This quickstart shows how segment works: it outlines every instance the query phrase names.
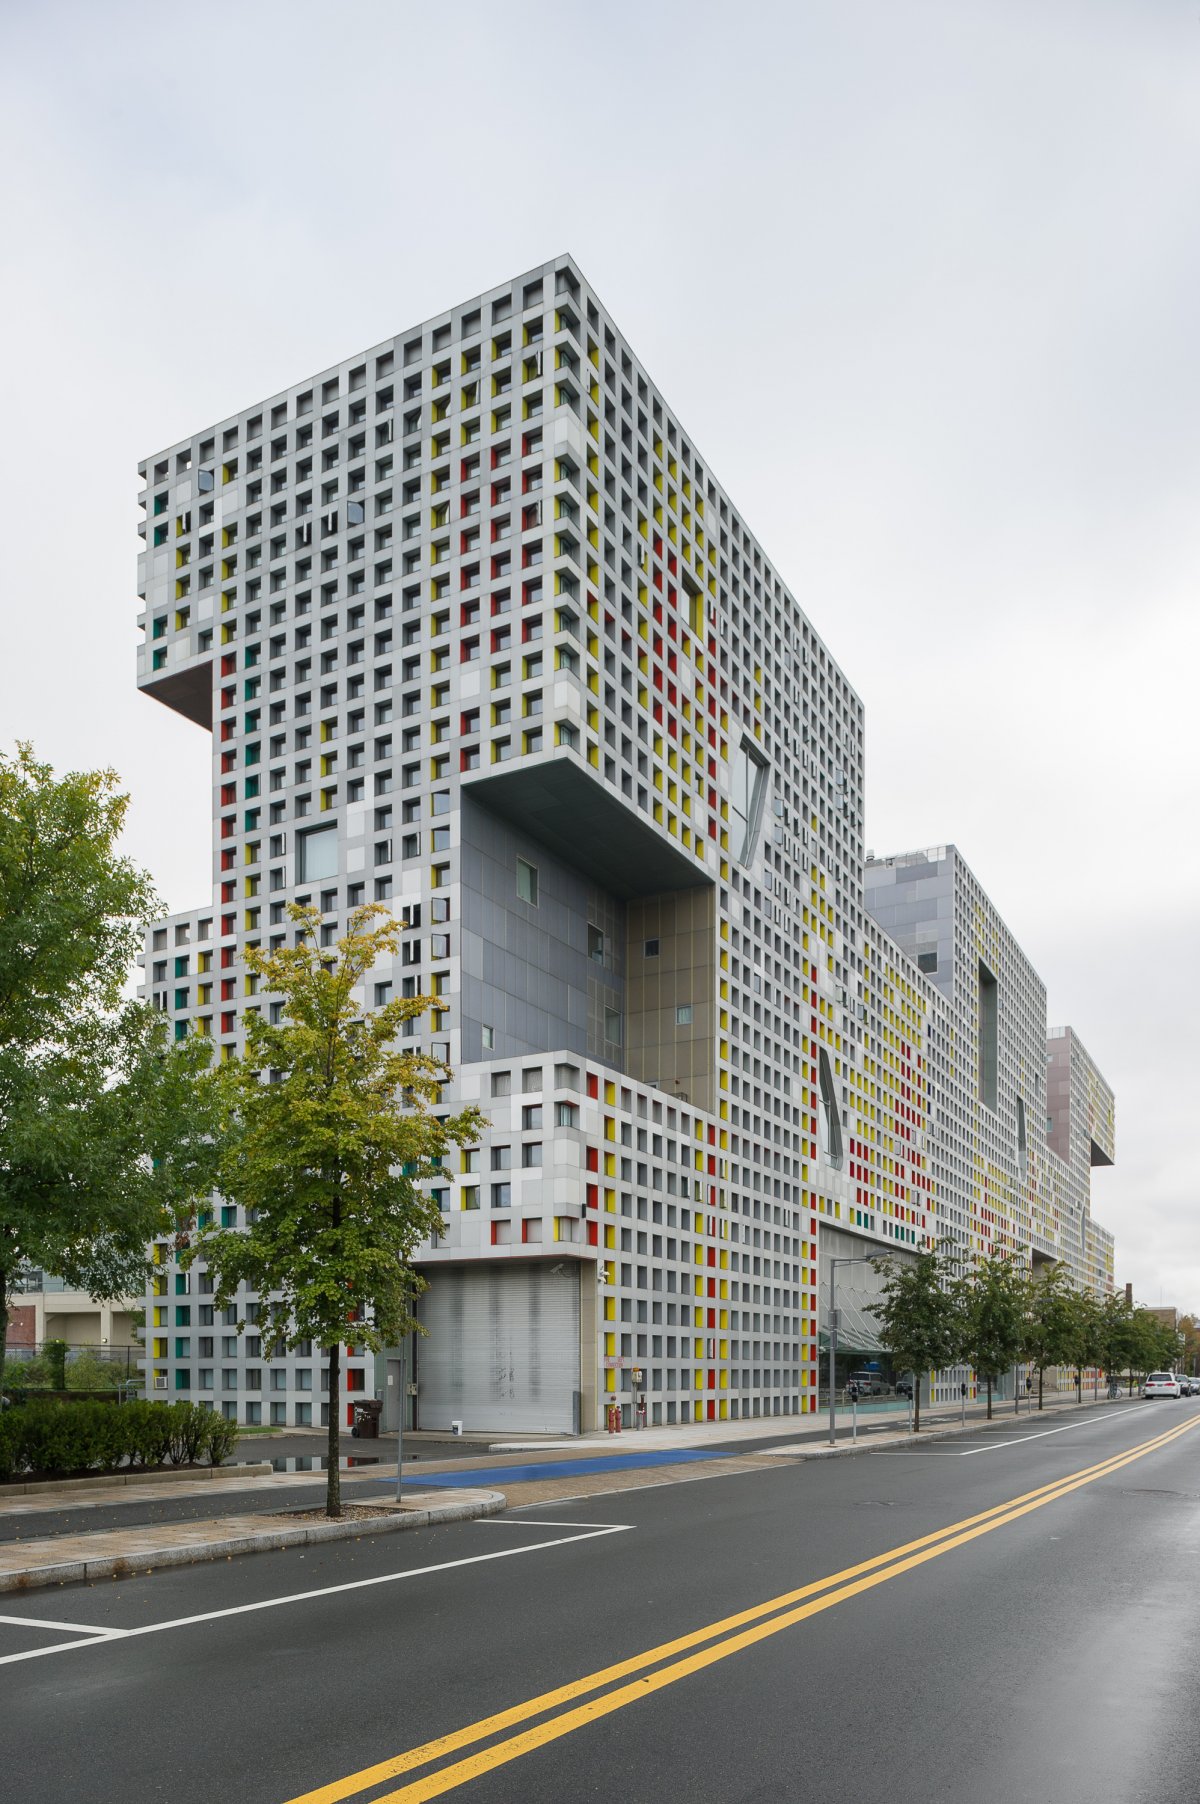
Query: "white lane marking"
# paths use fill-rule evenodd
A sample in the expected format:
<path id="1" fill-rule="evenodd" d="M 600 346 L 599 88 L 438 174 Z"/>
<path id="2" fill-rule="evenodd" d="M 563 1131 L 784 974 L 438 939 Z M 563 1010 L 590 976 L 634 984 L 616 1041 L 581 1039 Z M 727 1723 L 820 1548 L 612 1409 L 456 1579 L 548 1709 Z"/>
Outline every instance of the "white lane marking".
<path id="1" fill-rule="evenodd" d="M 973 1454 L 993 1450 L 994 1448 L 1016 1446 L 1035 1439 L 1042 1438 L 1079 1428 L 1092 1426 L 1115 1419 L 1106 1417 L 1098 1418 L 1091 1417 L 1051 1429 L 1047 1429 L 1001 1441 L 992 1442 L 985 1446 L 973 1448 L 964 1452 L 962 1456 L 967 1457 Z"/>
<path id="2" fill-rule="evenodd" d="M 372 1587 L 550 1549 L 626 1531 L 627 1525 L 605 1525 L 600 1528 L 546 1542 L 522 1545 L 489 1553 L 315 1589 L 123 1630 L 118 1633 L 100 1630 L 90 1639 L 0 1656 L 0 1666 L 99 1644 L 114 1639 L 134 1638 Z"/>
<path id="3" fill-rule="evenodd" d="M 95 1625 L 82 1625 L 69 1622 L 18 1616 L 0 1615 L 0 1624 L 52 1629 L 95 1637 L 124 1636 L 128 1631 L 119 1628 L 105 1629 Z"/>
<path id="4" fill-rule="evenodd" d="M 1118 1419 L 1115 1415 L 1100 1417 L 1091 1417 L 1055 1428 L 1042 1430 L 1029 1434 L 1011 1438 L 989 1440 L 983 1444 L 973 1447 L 948 1450 L 927 1450 L 881 1449 L 874 1452 L 872 1457 L 970 1457 L 976 1454 L 1022 1444 L 1026 1442 L 1082 1427 L 1095 1426 Z"/>
<path id="5" fill-rule="evenodd" d="M 966 1457 L 962 1451 L 884 1450 L 873 1455 L 873 1457 L 894 1458 L 953 1458 Z"/>
<path id="6" fill-rule="evenodd" d="M 601 1529 L 605 1528 L 618 1529 L 631 1529 L 636 1525 L 622 1524 L 597 1524 L 563 1520 L 559 1521 L 529 1518 L 517 1521 L 509 1517 L 475 1518 L 480 1525 L 511 1526 L 545 1526 Z"/>

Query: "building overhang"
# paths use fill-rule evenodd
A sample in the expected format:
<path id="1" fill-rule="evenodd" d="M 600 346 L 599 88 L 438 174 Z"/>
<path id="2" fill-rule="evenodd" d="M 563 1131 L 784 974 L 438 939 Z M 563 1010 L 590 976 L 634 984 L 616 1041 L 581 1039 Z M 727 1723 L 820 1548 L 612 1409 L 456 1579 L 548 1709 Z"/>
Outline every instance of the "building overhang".
<path id="1" fill-rule="evenodd" d="M 567 751 L 496 773 L 462 778 L 462 794 L 534 837 L 567 865 L 579 871 L 622 900 L 713 884 L 713 879 L 688 856 L 676 848 Z"/>
<path id="2" fill-rule="evenodd" d="M 213 719 L 213 668 L 211 659 L 206 658 L 202 662 L 163 676 L 154 676 L 143 680 L 140 685 L 142 691 L 210 732 Z"/>

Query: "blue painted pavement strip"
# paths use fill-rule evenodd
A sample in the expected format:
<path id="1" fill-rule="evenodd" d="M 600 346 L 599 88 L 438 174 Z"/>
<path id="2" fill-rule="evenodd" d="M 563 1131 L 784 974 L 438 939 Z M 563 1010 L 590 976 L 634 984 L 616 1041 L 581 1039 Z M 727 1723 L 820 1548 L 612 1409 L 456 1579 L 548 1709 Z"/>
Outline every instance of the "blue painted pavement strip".
<path id="1" fill-rule="evenodd" d="M 472 1487 L 519 1483 L 552 1478 L 567 1478 L 599 1473 L 681 1464 L 733 1457 L 731 1451 L 669 1450 L 606 1456 L 514 1466 L 476 1468 L 435 1473 L 406 1475 L 403 1483 L 422 1489 L 446 1487 Z"/>

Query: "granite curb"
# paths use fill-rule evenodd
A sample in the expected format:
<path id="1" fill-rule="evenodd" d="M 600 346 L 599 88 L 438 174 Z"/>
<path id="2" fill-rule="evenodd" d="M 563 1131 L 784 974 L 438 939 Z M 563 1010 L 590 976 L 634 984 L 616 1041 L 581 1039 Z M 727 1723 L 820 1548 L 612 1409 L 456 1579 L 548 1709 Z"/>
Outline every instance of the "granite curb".
<path id="1" fill-rule="evenodd" d="M 420 1508 L 397 1509 L 376 1520 L 359 1518 L 289 1525 L 283 1523 L 217 1539 L 179 1545 L 155 1544 L 155 1530 L 129 1530 L 130 1539 L 144 1531 L 147 1544 L 131 1547 L 127 1553 L 53 1562 L 0 1572 L 0 1593 L 21 1594 L 35 1589 L 107 1578 L 131 1578 L 164 1568 L 182 1566 L 240 1555 L 417 1529 L 500 1514 L 508 1505 L 504 1493 L 480 1490 L 447 1502 Z"/>

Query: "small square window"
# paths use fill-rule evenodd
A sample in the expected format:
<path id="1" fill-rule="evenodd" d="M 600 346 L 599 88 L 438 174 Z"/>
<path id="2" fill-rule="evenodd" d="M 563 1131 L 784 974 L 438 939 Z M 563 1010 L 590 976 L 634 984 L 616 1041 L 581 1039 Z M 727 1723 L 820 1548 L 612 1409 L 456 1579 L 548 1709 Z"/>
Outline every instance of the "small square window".
<path id="1" fill-rule="evenodd" d="M 693 1018 L 692 1004 L 681 1004 L 676 1007 L 675 1013 L 677 1026 L 691 1025 Z"/>
<path id="2" fill-rule="evenodd" d="M 531 906 L 538 906 L 538 867 L 519 857 L 516 862 L 516 885 L 518 897 Z"/>
<path id="3" fill-rule="evenodd" d="M 657 958 L 660 954 L 660 942 L 658 938 L 649 938 L 644 941 L 643 954 L 645 958 Z"/>
<path id="4" fill-rule="evenodd" d="M 494 1027 L 488 1024 L 483 1024 L 482 1029 L 482 1045 L 485 1050 L 489 1050 L 494 1049 L 495 1043 L 495 1032 Z"/>
<path id="5" fill-rule="evenodd" d="M 605 956 L 605 937 L 602 930 L 593 925 L 589 924 L 588 929 L 588 955 L 591 960 L 603 963 Z"/>
<path id="6" fill-rule="evenodd" d="M 604 1012 L 604 1035 L 605 1041 L 614 1045 L 621 1046 L 623 1037 L 623 1020 L 621 1012 L 607 1007 Z"/>

